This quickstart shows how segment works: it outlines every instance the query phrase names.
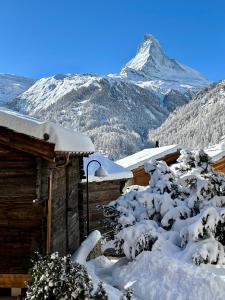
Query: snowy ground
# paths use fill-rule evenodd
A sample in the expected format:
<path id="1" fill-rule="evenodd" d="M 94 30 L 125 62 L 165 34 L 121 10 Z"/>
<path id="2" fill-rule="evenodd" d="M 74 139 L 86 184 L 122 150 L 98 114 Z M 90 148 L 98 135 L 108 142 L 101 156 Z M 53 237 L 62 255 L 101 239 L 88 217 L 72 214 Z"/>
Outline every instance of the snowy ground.
<path id="1" fill-rule="evenodd" d="M 100 280 L 106 283 L 106 289 L 109 294 L 109 300 L 114 300 L 119 299 L 121 294 L 119 290 L 123 291 L 129 287 L 133 288 L 134 294 L 134 299 L 147 300 L 222 300 L 225 296 L 225 267 L 208 265 L 196 266 L 190 263 L 186 263 L 173 257 L 164 255 L 159 251 L 142 252 L 134 261 L 128 261 L 125 257 L 118 260 L 114 259 L 109 259 L 103 256 L 97 258 L 88 262 L 87 266 L 89 273 L 95 282 Z"/>

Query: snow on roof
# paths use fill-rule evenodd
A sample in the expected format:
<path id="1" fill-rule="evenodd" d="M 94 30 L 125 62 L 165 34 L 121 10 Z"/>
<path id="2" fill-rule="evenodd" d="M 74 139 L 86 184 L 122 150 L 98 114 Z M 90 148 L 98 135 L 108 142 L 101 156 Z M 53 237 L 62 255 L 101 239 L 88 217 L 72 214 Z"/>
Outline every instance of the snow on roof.
<path id="1" fill-rule="evenodd" d="M 84 157 L 84 167 L 85 175 L 87 175 L 86 172 L 86 168 L 88 163 L 92 160 L 98 160 L 101 164 L 102 167 L 106 170 L 107 174 L 107 176 L 103 177 L 98 177 L 94 176 L 95 172 L 99 167 L 99 165 L 96 161 L 90 164 L 88 169 L 89 179 L 90 182 L 99 181 L 104 181 L 124 179 L 128 179 L 133 177 L 133 173 L 131 172 L 119 165 L 114 162 L 107 157 L 101 154 L 93 154 L 88 157 L 89 158 Z M 86 181 L 86 178 L 85 180 L 82 181 Z"/>
<path id="2" fill-rule="evenodd" d="M 221 142 L 218 144 L 212 146 L 207 149 L 205 149 L 205 151 L 210 157 L 213 163 L 214 162 L 215 162 L 223 158 L 224 156 L 225 158 L 225 137 L 223 137 Z"/>
<path id="3" fill-rule="evenodd" d="M 182 145 L 171 145 L 167 146 L 152 148 L 145 149 L 134 154 L 126 157 L 115 162 L 118 164 L 129 170 L 132 170 L 143 165 L 146 162 L 151 159 L 159 159 L 164 156 L 175 152 L 182 149 L 186 149 L 188 148 Z"/>
<path id="4" fill-rule="evenodd" d="M 43 136 L 46 132 L 49 136 L 49 140 L 47 142 L 55 144 L 55 151 L 70 152 L 85 152 L 89 153 L 94 152 L 94 146 L 90 138 L 87 136 L 69 129 L 66 129 L 52 122 L 46 122 L 40 121 L 32 117 L 23 115 L 5 108 L 0 108 L 0 126 L 8 128 L 17 132 L 25 134 L 39 139 L 44 140 Z"/>

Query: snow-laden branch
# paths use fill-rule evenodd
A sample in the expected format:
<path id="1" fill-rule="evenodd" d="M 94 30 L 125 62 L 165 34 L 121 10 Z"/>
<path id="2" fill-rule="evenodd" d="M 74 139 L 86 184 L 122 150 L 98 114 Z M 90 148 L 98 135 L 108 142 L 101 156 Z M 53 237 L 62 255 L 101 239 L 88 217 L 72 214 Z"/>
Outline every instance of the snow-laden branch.
<path id="1" fill-rule="evenodd" d="M 98 230 L 94 230 L 96 231 L 91 232 L 87 238 L 83 241 L 81 245 L 77 250 L 72 256 L 72 260 L 73 262 L 77 262 L 81 264 L 85 264 L 88 256 L 94 248 L 98 242 L 101 238 L 101 234 Z"/>

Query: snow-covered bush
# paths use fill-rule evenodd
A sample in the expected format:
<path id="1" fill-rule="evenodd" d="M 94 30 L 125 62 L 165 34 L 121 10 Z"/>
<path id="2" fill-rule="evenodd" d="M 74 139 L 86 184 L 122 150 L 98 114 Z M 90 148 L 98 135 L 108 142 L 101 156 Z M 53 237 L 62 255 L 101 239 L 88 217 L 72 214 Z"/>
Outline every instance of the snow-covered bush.
<path id="1" fill-rule="evenodd" d="M 225 243 L 225 178 L 223 174 L 215 172 L 211 169 L 209 158 L 205 152 L 201 151 L 182 151 L 177 164 L 170 169 L 164 161 L 150 161 L 145 166 L 146 172 L 149 172 L 151 178 L 149 186 L 140 188 L 130 188 L 130 191 L 109 204 L 104 209 L 105 215 L 108 220 L 108 225 L 113 231 L 113 236 L 115 247 L 118 252 L 122 252 L 129 258 L 133 259 L 141 252 L 145 250 L 155 250 L 168 251 L 172 249 L 189 260 L 192 260 L 195 264 L 208 263 L 225 263 L 224 247 Z"/>
<path id="2" fill-rule="evenodd" d="M 133 293 L 132 289 L 128 289 L 125 294 L 122 295 L 120 300 L 132 300 L 133 298 Z"/>
<path id="3" fill-rule="evenodd" d="M 107 300 L 107 295 L 101 283 L 99 285 L 94 295 L 92 297 L 93 286 L 92 281 L 87 272 L 84 266 L 75 262 L 72 264 L 70 256 L 60 257 L 57 252 L 44 257 L 37 253 L 36 257 L 33 261 L 33 266 L 31 274 L 31 280 L 28 284 L 28 288 L 26 298 L 26 300 L 65 300 L 79 299 L 81 300 L 90 299 Z"/>

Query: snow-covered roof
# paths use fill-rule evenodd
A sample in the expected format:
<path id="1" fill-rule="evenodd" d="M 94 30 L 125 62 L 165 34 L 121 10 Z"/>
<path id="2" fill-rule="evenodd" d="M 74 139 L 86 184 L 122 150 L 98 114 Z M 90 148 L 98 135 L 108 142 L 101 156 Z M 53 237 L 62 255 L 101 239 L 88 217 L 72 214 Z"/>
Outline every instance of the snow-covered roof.
<path id="1" fill-rule="evenodd" d="M 223 137 L 221 142 L 218 144 L 212 146 L 207 149 L 205 149 L 205 151 L 210 157 L 212 162 L 215 162 L 223 158 L 224 156 L 225 158 L 225 138 Z"/>
<path id="2" fill-rule="evenodd" d="M 107 174 L 107 176 L 103 177 L 98 177 L 94 176 L 95 172 L 99 167 L 99 165 L 96 161 L 90 164 L 88 169 L 89 179 L 90 182 L 99 181 L 119 180 L 120 179 L 128 179 L 133 177 L 133 173 L 131 172 L 119 165 L 114 162 L 107 157 L 101 154 L 93 154 L 88 157 L 88 158 L 84 157 L 84 164 L 85 176 L 86 174 L 86 168 L 88 163 L 92 160 L 98 160 L 101 164 L 102 167 L 106 170 Z M 86 181 L 86 178 L 85 180 L 82 181 Z"/>
<path id="3" fill-rule="evenodd" d="M 134 154 L 126 157 L 115 162 L 119 165 L 129 170 L 132 170 L 141 166 L 146 162 L 151 159 L 159 159 L 166 155 L 170 154 L 182 149 L 186 149 L 188 148 L 182 145 L 171 145 L 167 146 L 152 148 L 145 149 Z"/>
<path id="4" fill-rule="evenodd" d="M 4 108 L 0 108 L 0 126 L 8 128 L 16 132 L 25 134 L 38 139 L 44 140 L 44 134 L 48 134 L 49 138 L 47 142 L 55 144 L 55 151 L 61 152 L 69 152 L 90 153 L 94 152 L 94 146 L 90 138 L 87 136 L 69 129 L 64 128 L 52 122 L 46 122 L 40 121 L 32 117 L 23 115 L 17 112 Z"/>

